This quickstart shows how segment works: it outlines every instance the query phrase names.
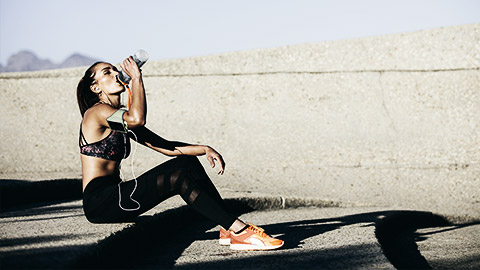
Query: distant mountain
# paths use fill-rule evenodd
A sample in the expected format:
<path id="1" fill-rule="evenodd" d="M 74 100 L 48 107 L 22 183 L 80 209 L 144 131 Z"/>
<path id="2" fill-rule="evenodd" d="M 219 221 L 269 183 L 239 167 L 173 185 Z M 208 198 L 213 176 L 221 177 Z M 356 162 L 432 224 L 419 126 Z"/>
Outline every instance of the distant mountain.
<path id="1" fill-rule="evenodd" d="M 60 64 L 59 63 L 58 68 L 64 68 L 82 66 L 89 66 L 98 61 L 97 59 L 93 59 L 82 55 L 77 53 L 75 53 L 69 57 Z"/>
<path id="2" fill-rule="evenodd" d="M 28 51 L 22 51 L 9 57 L 6 68 L 5 66 L 3 71 L 7 72 L 30 71 L 37 70 L 52 69 L 56 67 L 50 60 L 46 60 L 40 59 L 32 52 Z"/>
<path id="3" fill-rule="evenodd" d="M 62 68 L 91 65 L 98 60 L 81 55 L 77 53 L 72 55 L 65 60 L 61 64 L 56 64 L 47 59 L 41 59 L 36 56 L 34 52 L 28 51 L 20 51 L 20 52 L 9 57 L 6 67 L 0 66 L 0 72 L 12 72 L 33 71 L 51 69 Z"/>

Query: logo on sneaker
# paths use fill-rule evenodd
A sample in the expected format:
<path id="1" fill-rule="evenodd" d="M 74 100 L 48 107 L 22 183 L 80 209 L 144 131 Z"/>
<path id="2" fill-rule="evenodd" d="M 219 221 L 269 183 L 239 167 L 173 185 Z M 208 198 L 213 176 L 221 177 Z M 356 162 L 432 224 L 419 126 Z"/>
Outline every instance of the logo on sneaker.
<path id="1" fill-rule="evenodd" d="M 265 246 L 265 243 L 259 239 L 258 239 L 254 237 L 250 237 L 248 240 L 252 243 L 251 244 L 258 246 Z"/>

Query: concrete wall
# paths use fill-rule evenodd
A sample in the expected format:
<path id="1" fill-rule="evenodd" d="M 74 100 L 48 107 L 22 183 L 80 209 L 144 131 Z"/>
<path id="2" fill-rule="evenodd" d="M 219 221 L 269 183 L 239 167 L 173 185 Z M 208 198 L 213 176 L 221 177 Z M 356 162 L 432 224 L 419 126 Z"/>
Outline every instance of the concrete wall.
<path id="1" fill-rule="evenodd" d="M 194 143 L 209 144 L 223 154 L 227 163 L 226 176 L 216 176 L 215 171 L 207 169 L 216 184 L 224 190 L 329 199 L 358 203 L 395 206 L 460 214 L 480 215 L 480 99 L 480 24 L 474 24 L 386 36 L 298 45 L 271 49 L 245 51 L 201 57 L 148 62 L 143 69 L 149 108 L 147 126 L 166 138 Z M 73 178 L 81 177 L 78 149 L 78 133 L 80 118 L 76 103 L 75 87 L 85 67 L 54 71 L 0 74 L 1 92 L 0 125 L 0 177 L 19 179 Z M 134 160 L 137 175 L 167 158 L 139 146 Z M 124 172 L 128 176 L 129 163 L 124 162 Z"/>

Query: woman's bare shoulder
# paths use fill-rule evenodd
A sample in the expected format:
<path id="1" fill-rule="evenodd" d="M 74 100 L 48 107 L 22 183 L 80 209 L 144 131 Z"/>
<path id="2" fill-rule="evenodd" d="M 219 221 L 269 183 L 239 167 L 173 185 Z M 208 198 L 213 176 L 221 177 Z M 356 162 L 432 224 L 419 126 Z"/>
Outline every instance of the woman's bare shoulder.
<path id="1" fill-rule="evenodd" d="M 105 118 L 109 116 L 117 110 L 107 104 L 96 104 L 87 110 L 84 115 L 84 119 L 97 118 Z"/>
<path id="2" fill-rule="evenodd" d="M 107 126 L 106 118 L 113 114 L 116 110 L 109 105 L 105 104 L 96 104 L 87 110 L 84 115 L 82 122 L 82 124 L 89 126 Z"/>

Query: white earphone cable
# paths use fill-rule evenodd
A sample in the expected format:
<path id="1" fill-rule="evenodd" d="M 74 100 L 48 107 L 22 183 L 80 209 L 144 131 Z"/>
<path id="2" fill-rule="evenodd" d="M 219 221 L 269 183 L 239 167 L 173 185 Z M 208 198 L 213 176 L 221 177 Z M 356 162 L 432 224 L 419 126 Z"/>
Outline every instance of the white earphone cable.
<path id="1" fill-rule="evenodd" d="M 138 206 L 135 208 L 130 208 L 132 209 L 122 207 L 121 202 L 121 193 L 120 186 L 124 181 L 124 177 L 122 173 L 120 167 L 119 170 L 121 175 L 122 181 L 118 182 L 119 198 L 119 206 L 122 210 L 127 211 L 135 211 L 139 209 L 140 209 L 140 203 L 132 198 L 133 195 L 137 187 L 138 183 L 134 171 L 133 163 L 137 149 L 138 138 L 134 132 L 130 130 L 127 132 L 131 132 L 135 138 L 135 144 L 131 159 L 131 170 L 133 178 L 135 182 L 135 185 L 129 197 L 131 201 L 135 202 Z M 126 141 L 124 141 L 125 149 L 125 155 L 127 154 L 126 143 Z M 126 139 L 127 141 L 128 137 L 128 135 Z"/>

